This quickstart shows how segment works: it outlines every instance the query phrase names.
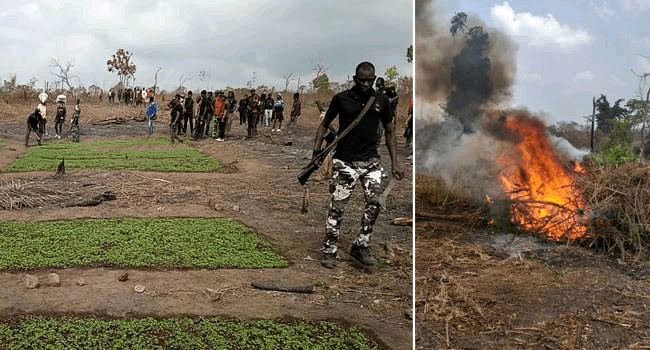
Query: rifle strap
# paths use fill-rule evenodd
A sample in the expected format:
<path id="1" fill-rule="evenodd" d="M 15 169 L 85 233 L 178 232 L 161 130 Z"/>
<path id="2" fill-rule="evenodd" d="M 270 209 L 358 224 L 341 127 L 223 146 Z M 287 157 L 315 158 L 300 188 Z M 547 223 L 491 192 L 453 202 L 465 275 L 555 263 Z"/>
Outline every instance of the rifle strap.
<path id="1" fill-rule="evenodd" d="M 369 110 L 371 108 L 375 101 L 375 96 L 371 96 L 364 107 L 360 113 L 352 123 L 338 135 L 337 139 L 339 140 L 346 136 L 361 120 Z"/>

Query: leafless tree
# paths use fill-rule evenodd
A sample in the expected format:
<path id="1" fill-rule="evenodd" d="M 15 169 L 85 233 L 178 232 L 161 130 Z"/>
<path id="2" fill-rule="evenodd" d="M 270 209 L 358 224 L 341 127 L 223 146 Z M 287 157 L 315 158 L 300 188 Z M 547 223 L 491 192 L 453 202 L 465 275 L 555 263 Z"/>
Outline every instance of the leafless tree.
<path id="1" fill-rule="evenodd" d="M 177 92 L 182 92 L 184 90 L 184 86 L 183 86 L 185 81 L 184 78 L 185 78 L 184 74 L 181 74 L 179 78 L 179 83 L 177 88 Z"/>
<path id="2" fill-rule="evenodd" d="M 162 69 L 162 67 L 157 67 L 156 70 L 154 77 L 154 86 L 153 88 L 154 94 L 156 93 L 157 79 L 159 73 Z"/>
<path id="3" fill-rule="evenodd" d="M 289 85 L 292 80 L 295 80 L 291 77 L 293 77 L 293 73 L 286 73 L 286 74 L 282 76 L 285 82 L 285 86 L 284 91 L 287 91 Z"/>
<path id="4" fill-rule="evenodd" d="M 76 100 L 76 95 L 70 79 L 79 79 L 79 77 L 70 73 L 71 69 L 75 66 L 70 62 L 62 63 L 59 59 L 55 58 L 51 58 L 49 63 L 49 67 L 52 68 L 51 74 L 58 78 L 61 83 L 62 90 L 65 84 L 70 92 L 73 96 L 73 100 Z"/>
<path id="5" fill-rule="evenodd" d="M 650 99 L 650 86 L 646 93 L 646 98 L 643 104 L 643 92 L 641 87 L 646 83 L 646 79 L 650 76 L 650 72 L 641 73 L 637 73 L 633 70 L 631 70 L 639 79 L 639 86 L 642 104 L 642 107 L 644 115 L 642 119 L 641 136 L 642 141 L 641 146 L 641 157 L 645 156 L 644 155 L 645 145 L 646 142 L 645 137 L 645 130 L 647 126 L 648 119 L 650 116 Z M 647 59 L 650 59 L 650 57 L 641 55 L 639 55 Z"/>
<path id="6" fill-rule="evenodd" d="M 39 80 L 35 77 L 33 77 L 29 80 L 28 85 L 30 85 L 33 90 L 35 86 L 38 81 Z"/>

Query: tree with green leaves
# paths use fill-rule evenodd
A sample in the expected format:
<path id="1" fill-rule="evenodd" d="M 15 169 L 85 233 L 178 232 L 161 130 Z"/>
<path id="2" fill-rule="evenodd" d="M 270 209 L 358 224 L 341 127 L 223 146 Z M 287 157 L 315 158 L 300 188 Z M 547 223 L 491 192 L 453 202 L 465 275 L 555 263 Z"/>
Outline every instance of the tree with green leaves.
<path id="1" fill-rule="evenodd" d="M 395 65 L 391 67 L 387 68 L 386 73 L 385 71 L 386 81 L 386 86 L 388 87 L 397 85 L 396 84 L 396 82 L 399 75 L 399 73 Z"/>
<path id="2" fill-rule="evenodd" d="M 115 72 L 118 76 L 122 85 L 125 85 L 129 79 L 135 79 L 134 75 L 136 71 L 136 65 L 131 61 L 132 55 L 130 52 L 120 48 L 111 57 L 107 62 L 107 68 L 109 72 Z"/>
<path id="3" fill-rule="evenodd" d="M 600 96 L 595 102 L 597 112 L 595 116 L 597 123 L 597 129 L 608 135 L 614 128 L 614 121 L 622 121 L 627 116 L 628 112 L 627 108 L 620 106 L 624 99 L 619 99 L 611 106 L 605 95 Z"/>
<path id="4" fill-rule="evenodd" d="M 408 63 L 412 63 L 413 61 L 413 54 L 414 52 L 413 45 L 411 45 L 407 48 L 407 52 L 406 55 Z"/>
<path id="5" fill-rule="evenodd" d="M 329 78 L 326 73 L 322 73 L 312 80 L 312 84 L 315 90 L 324 89 L 328 89 L 330 86 Z"/>

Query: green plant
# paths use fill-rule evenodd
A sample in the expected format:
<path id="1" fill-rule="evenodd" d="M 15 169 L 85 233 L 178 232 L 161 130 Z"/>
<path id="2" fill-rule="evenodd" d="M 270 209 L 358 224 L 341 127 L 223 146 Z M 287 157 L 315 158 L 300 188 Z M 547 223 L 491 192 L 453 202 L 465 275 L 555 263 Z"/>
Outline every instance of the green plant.
<path id="1" fill-rule="evenodd" d="M 126 169 L 160 171 L 195 172 L 223 171 L 223 167 L 218 161 L 201 153 L 197 149 L 184 145 L 177 145 L 166 149 L 153 146 L 160 145 L 169 145 L 168 139 L 158 138 L 145 139 L 115 140 L 111 141 L 101 140 L 85 142 L 55 142 L 31 148 L 17 159 L 15 163 L 8 167 L 8 171 L 54 171 L 63 158 L 67 169 Z"/>
<path id="2" fill-rule="evenodd" d="M 34 222 L 0 221 L 0 269 L 99 265 L 112 266 L 144 267 L 149 266 L 220 268 L 230 267 L 241 268 L 286 267 L 287 261 L 277 254 L 269 243 L 257 236 L 251 229 L 236 221 L 226 218 L 124 218 L 120 219 L 87 219 Z"/>
<path id="3" fill-rule="evenodd" d="M 328 321 L 315 321 L 283 322 L 268 320 L 244 321 L 236 320 L 230 321 L 215 317 L 199 318 L 155 319 L 150 317 L 141 319 L 103 319 L 84 317 L 70 317 L 24 316 L 10 323 L 0 323 L 0 348 L 7 349 L 153 349 L 314 349 L 356 349 L 361 350 L 378 349 L 378 344 L 356 327 L 344 327 Z"/>

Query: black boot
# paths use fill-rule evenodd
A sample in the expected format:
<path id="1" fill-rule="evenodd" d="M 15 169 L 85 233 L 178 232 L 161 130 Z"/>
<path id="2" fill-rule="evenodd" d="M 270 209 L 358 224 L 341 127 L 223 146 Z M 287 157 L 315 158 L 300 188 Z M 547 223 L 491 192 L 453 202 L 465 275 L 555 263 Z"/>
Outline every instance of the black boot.
<path id="1" fill-rule="evenodd" d="M 372 253 L 369 247 L 364 247 L 353 245 L 350 252 L 351 257 L 357 261 L 367 266 L 372 266 L 376 264 L 376 260 L 372 255 Z"/>

